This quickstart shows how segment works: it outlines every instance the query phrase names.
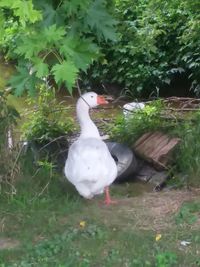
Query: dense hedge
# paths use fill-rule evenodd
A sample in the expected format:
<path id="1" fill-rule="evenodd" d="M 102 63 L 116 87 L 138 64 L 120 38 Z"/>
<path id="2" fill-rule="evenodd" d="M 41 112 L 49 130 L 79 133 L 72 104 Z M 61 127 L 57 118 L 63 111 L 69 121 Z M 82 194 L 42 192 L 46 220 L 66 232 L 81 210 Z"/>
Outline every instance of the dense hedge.
<path id="1" fill-rule="evenodd" d="M 94 85 L 94 81 L 102 83 L 116 83 L 121 85 L 127 92 L 133 96 L 137 96 L 143 94 L 147 95 L 153 92 L 159 93 L 171 87 L 172 81 L 177 78 L 184 78 L 188 83 L 188 90 L 192 90 L 196 95 L 200 94 L 200 11 L 200 4 L 199 0 L 190 1 L 186 0 L 181 1 L 173 0 L 166 1 L 160 0 L 139 0 L 135 1 L 127 0 L 116 0 L 115 15 L 118 21 L 118 31 L 119 35 L 118 40 L 114 45 L 110 43 L 102 44 L 105 57 L 97 63 L 92 66 L 84 79 L 85 84 L 88 82 Z"/>

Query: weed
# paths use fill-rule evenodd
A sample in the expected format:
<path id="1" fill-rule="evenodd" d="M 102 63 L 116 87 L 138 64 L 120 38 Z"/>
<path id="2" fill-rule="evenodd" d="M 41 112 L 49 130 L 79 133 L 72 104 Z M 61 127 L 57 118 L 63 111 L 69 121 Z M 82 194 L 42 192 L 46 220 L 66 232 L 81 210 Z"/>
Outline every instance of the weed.
<path id="1" fill-rule="evenodd" d="M 169 252 L 162 252 L 164 253 L 160 253 L 156 255 L 156 267 L 166 267 L 177 266 L 174 264 L 177 264 L 177 257 L 175 253 Z"/>
<path id="2" fill-rule="evenodd" d="M 189 203 L 184 203 L 180 209 L 178 213 L 175 217 L 175 220 L 177 224 L 181 224 L 185 223 L 192 224 L 196 222 L 198 218 L 197 213 L 200 213 L 200 202 L 187 202 Z"/>
<path id="3" fill-rule="evenodd" d="M 188 180 L 189 184 L 198 185 L 199 185 L 200 165 L 200 145 L 199 141 L 200 129 L 200 112 L 197 112 L 193 114 L 193 121 L 187 122 L 178 126 L 176 130 L 177 134 L 181 137 L 182 140 L 179 147 L 176 163 L 177 169 L 180 172 L 185 175 L 188 175 Z"/>
<path id="4" fill-rule="evenodd" d="M 47 143 L 53 140 L 54 138 L 65 135 L 73 130 L 73 126 L 72 119 L 68 118 L 62 123 L 61 118 L 63 115 L 63 105 L 57 102 L 55 95 L 55 89 L 49 88 L 43 85 L 39 89 L 39 93 L 38 97 L 34 99 L 30 98 L 27 101 L 29 105 L 30 110 L 30 105 L 34 106 L 34 110 L 30 112 L 28 116 L 29 120 L 26 121 L 22 127 L 23 137 L 24 138 L 29 141 L 35 141 L 41 144 Z"/>
<path id="5" fill-rule="evenodd" d="M 41 161 L 49 161 L 54 163 L 57 165 L 61 164 L 62 165 L 67 156 L 68 143 L 67 136 L 70 133 L 74 130 L 74 126 L 72 118 L 68 116 L 69 107 L 63 107 L 63 103 L 58 102 L 55 95 L 56 95 L 55 90 L 46 86 L 41 86 L 40 88 L 38 97 L 33 99 L 31 98 L 27 100 L 29 105 L 29 110 L 26 110 L 28 116 L 28 120 L 26 120 L 22 126 L 22 131 L 23 135 L 20 137 L 27 142 L 26 156 L 32 156 L 34 163 Z M 30 107 L 34 107 L 34 111 L 33 109 L 30 113 Z"/>

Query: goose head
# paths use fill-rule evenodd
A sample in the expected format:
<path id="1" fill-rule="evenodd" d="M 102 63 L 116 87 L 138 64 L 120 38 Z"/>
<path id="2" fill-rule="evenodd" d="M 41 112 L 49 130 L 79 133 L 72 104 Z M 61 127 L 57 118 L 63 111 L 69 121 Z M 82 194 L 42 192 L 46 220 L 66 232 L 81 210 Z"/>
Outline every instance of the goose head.
<path id="1" fill-rule="evenodd" d="M 97 95 L 97 94 L 93 92 L 90 92 L 83 94 L 79 99 L 76 107 L 78 120 L 80 124 L 81 129 L 81 133 L 80 138 L 87 138 L 91 137 L 100 139 L 99 131 L 94 123 L 91 119 L 89 115 L 89 109 L 97 107 L 99 105 L 108 103 L 103 96 Z"/>
<path id="2" fill-rule="evenodd" d="M 94 108 L 98 106 L 99 105 L 107 104 L 108 103 L 103 96 L 99 95 L 98 95 L 94 92 L 90 92 L 83 94 L 79 99 L 79 101 L 80 103 L 88 108 Z"/>

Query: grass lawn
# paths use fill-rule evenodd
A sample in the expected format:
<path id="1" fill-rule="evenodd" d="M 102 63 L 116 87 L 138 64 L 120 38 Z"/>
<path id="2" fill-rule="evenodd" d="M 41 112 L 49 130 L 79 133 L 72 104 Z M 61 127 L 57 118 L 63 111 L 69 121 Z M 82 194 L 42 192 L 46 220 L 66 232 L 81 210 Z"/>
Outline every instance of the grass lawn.
<path id="1" fill-rule="evenodd" d="M 167 267 L 174 266 L 187 267 L 200 266 L 200 190 L 187 191 L 181 190 L 155 193 L 150 191 L 137 194 L 137 184 L 129 185 L 130 184 L 112 185 L 111 190 L 113 197 L 118 200 L 118 204 L 111 206 L 102 205 L 103 196 L 88 201 L 81 198 L 67 181 L 62 182 L 55 179 L 48 184 L 43 181 L 39 183 L 36 177 L 19 182 L 16 195 L 10 196 L 5 193 L 0 198 L 0 267 L 10 266 L 23 267 L 34 266 L 43 267 L 47 266 L 58 267 L 127 267 L 131 266 L 136 267 L 148 266 L 157 267 Z M 187 244 L 180 243 L 183 241 L 191 242 Z M 135 186 L 135 190 L 129 190 Z"/>

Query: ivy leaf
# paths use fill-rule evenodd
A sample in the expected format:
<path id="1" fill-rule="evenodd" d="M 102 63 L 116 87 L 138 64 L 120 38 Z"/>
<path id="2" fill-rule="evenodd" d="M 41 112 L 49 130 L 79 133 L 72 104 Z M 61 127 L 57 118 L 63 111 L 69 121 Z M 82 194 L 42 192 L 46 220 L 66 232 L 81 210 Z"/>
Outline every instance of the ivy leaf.
<path id="1" fill-rule="evenodd" d="M 82 70 L 85 71 L 92 62 L 94 60 L 98 57 L 98 51 L 99 53 L 98 47 L 89 40 L 85 39 L 80 40 L 79 38 L 75 37 L 68 37 L 70 38 L 65 38 L 65 39 L 60 48 L 60 53 L 73 62 L 77 68 Z"/>
<path id="2" fill-rule="evenodd" d="M 96 30 L 98 35 L 98 37 L 100 40 L 102 36 L 103 37 L 107 40 L 116 40 L 117 38 L 114 27 L 116 25 L 116 21 L 107 13 L 103 0 L 95 0 L 90 7 L 87 12 L 87 15 L 85 19 L 85 23 L 91 28 Z"/>
<path id="3" fill-rule="evenodd" d="M 48 75 L 49 73 L 48 65 L 45 63 L 41 61 L 39 61 L 34 65 L 34 69 L 36 70 L 36 77 L 41 78 L 42 78 Z"/>
<path id="4" fill-rule="evenodd" d="M 66 82 L 65 83 L 70 93 L 72 93 L 72 88 L 77 78 L 78 72 L 78 70 L 72 62 L 68 61 L 63 61 L 61 64 L 57 64 L 53 66 L 52 71 L 54 75 L 56 83 Z"/>

